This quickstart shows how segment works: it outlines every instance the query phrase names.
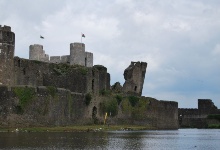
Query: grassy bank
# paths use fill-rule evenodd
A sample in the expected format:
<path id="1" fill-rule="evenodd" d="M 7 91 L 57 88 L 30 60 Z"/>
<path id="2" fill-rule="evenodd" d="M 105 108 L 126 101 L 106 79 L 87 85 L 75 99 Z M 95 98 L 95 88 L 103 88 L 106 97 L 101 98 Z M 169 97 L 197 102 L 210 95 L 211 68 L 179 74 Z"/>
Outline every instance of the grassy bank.
<path id="1" fill-rule="evenodd" d="M 80 125 L 78 126 L 74 126 L 56 127 L 37 127 L 19 128 L 0 128 L 0 132 L 92 132 L 109 131 L 132 131 L 143 130 L 147 130 L 156 129 L 151 127 L 146 126 L 142 126 L 126 125 L 109 125 L 111 126 L 105 125 L 86 125 L 80 126 Z"/>

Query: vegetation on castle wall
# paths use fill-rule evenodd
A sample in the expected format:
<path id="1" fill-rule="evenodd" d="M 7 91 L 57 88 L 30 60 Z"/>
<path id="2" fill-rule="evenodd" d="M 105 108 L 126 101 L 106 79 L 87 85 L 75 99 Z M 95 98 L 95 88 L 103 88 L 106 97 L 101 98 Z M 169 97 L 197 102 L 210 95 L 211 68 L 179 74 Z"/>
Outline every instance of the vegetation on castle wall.
<path id="1" fill-rule="evenodd" d="M 14 91 L 16 95 L 19 99 L 19 108 L 21 108 L 21 111 L 25 111 L 24 110 L 27 105 L 35 96 L 35 90 L 33 88 L 23 87 L 16 87 L 15 86 Z"/>
<path id="2" fill-rule="evenodd" d="M 42 62 L 43 61 L 33 60 L 32 61 L 37 64 L 41 64 Z"/>
<path id="3" fill-rule="evenodd" d="M 220 129 L 220 124 L 210 124 L 209 123 L 208 128 L 215 129 Z"/>
<path id="4" fill-rule="evenodd" d="M 73 101 L 70 91 L 67 96 L 68 102 L 69 115 L 70 114 L 72 114 L 73 110 L 72 109 Z"/>
<path id="5" fill-rule="evenodd" d="M 220 114 L 211 114 L 206 117 L 209 119 L 215 119 L 220 121 Z"/>
<path id="6" fill-rule="evenodd" d="M 78 69 L 79 71 L 82 75 L 86 75 L 88 71 L 88 68 L 83 66 L 77 65 L 70 65 L 61 63 L 61 64 L 51 65 L 50 67 L 53 71 L 54 73 L 60 76 L 65 75 L 72 71 L 73 70 L 74 70 Z"/>
<path id="7" fill-rule="evenodd" d="M 100 107 L 102 114 L 105 114 L 106 112 L 113 117 L 117 115 L 118 113 L 118 104 L 116 99 L 114 97 L 113 99 L 109 99 L 102 101 L 104 102 L 100 104 Z"/>
<path id="8" fill-rule="evenodd" d="M 128 99 L 126 98 L 127 99 L 123 99 L 121 103 L 122 112 L 125 114 L 131 113 L 132 109 L 132 107 Z"/>
<path id="9" fill-rule="evenodd" d="M 132 106 L 133 107 L 138 103 L 139 99 L 139 97 L 135 96 L 129 96 L 128 98 L 130 103 Z"/>
<path id="10" fill-rule="evenodd" d="M 149 102 L 149 100 L 145 99 L 141 99 L 143 98 L 139 99 L 135 106 L 132 110 L 132 117 L 136 119 L 144 119 L 146 117 L 145 113 L 147 109 Z"/>
<path id="11" fill-rule="evenodd" d="M 85 67 L 81 67 L 79 68 L 82 75 L 86 75 L 88 71 L 89 70 Z"/>
<path id="12" fill-rule="evenodd" d="M 57 91 L 55 87 L 53 86 L 48 86 L 46 87 L 50 95 L 51 95 L 54 99 Z"/>
<path id="13" fill-rule="evenodd" d="M 115 97 L 117 101 L 118 105 L 120 104 L 123 98 L 121 95 L 116 95 Z"/>
<path id="14" fill-rule="evenodd" d="M 99 91 L 99 94 L 103 96 L 107 96 L 111 95 L 111 92 L 112 91 L 103 89 Z"/>
<path id="15" fill-rule="evenodd" d="M 89 93 L 88 92 L 85 96 L 85 103 L 87 107 L 90 103 L 92 99 L 92 95 Z"/>

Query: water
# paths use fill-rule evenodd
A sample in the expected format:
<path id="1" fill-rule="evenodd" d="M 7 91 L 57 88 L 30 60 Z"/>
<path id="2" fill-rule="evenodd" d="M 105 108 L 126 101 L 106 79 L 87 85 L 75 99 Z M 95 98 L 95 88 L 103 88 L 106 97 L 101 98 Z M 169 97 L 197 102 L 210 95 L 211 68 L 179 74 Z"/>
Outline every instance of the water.
<path id="1" fill-rule="evenodd" d="M 49 132 L 39 133 L 40 132 L 32 133 L 0 133 L 0 149 L 56 149 L 113 149 L 132 149 L 136 150 L 140 149 L 165 150 L 186 150 L 190 149 L 195 150 L 220 150 L 220 129 L 211 129 L 207 130 L 199 129 L 181 129 L 177 130 L 155 131 L 123 131 L 101 132 L 68 132 L 54 133 Z"/>

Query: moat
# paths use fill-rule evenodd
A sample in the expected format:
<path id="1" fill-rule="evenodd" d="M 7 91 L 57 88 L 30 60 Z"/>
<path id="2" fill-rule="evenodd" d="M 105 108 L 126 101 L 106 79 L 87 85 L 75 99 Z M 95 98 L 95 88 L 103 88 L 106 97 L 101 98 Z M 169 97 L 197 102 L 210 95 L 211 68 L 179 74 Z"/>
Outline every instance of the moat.
<path id="1" fill-rule="evenodd" d="M 22 132 L 14 133 L 9 133 L 5 132 L 0 133 L 0 149 L 156 149 L 168 149 L 172 150 L 181 149 L 198 149 L 203 150 L 207 149 L 214 150 L 220 149 L 219 141 L 220 139 L 220 129 L 180 129 L 178 130 L 163 130 L 157 131 L 153 130 L 135 131 L 119 131 L 97 132 L 34 132 L 26 133 Z"/>

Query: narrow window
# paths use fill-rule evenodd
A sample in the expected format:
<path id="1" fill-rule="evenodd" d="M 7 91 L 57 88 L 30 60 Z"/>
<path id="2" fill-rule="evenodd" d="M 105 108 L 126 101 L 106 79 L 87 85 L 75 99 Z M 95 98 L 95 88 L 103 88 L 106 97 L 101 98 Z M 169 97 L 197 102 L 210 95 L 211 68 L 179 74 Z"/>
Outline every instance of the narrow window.
<path id="1" fill-rule="evenodd" d="M 92 90 L 94 93 L 94 78 L 92 81 Z"/>
<path id="2" fill-rule="evenodd" d="M 18 63 L 18 67 L 20 67 L 20 63 L 21 63 L 19 58 Z"/>
<path id="3" fill-rule="evenodd" d="M 87 68 L 87 58 L 85 58 L 85 65 Z"/>
<path id="4" fill-rule="evenodd" d="M 137 86 L 135 86 L 134 90 L 136 93 L 137 89 Z"/>

